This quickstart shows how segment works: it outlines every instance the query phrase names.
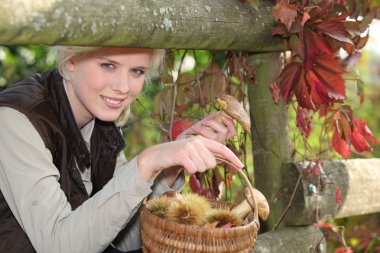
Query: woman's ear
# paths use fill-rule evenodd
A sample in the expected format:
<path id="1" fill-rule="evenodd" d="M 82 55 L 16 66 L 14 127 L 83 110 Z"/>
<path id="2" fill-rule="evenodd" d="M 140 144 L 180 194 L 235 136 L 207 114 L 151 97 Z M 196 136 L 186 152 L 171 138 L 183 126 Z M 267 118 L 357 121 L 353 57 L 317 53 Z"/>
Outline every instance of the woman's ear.
<path id="1" fill-rule="evenodd" d="M 69 59 L 66 63 L 66 66 L 68 71 L 73 72 L 75 69 L 75 62 L 74 58 Z"/>

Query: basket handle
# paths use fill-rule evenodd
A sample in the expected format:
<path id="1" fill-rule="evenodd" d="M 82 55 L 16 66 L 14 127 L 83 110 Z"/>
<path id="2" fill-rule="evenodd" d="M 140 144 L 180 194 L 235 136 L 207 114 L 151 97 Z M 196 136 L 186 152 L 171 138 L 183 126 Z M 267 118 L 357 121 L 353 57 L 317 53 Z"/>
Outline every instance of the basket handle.
<path id="1" fill-rule="evenodd" d="M 254 218 L 257 223 L 259 222 L 258 215 L 258 204 L 256 199 L 255 198 L 254 191 L 253 187 L 244 171 L 241 169 L 240 169 L 230 162 L 218 156 L 216 156 L 216 160 L 218 160 L 226 163 L 230 165 L 236 169 L 237 171 L 243 178 L 251 196 L 251 198 L 250 198 L 245 195 L 246 199 L 248 203 L 251 207 L 254 215 Z M 251 199 L 252 199 L 253 203 L 251 203 Z"/>
<path id="2" fill-rule="evenodd" d="M 238 168 L 238 172 L 243 178 L 247 187 L 248 187 L 251 198 L 245 196 L 247 201 L 253 210 L 252 210 L 253 212 L 255 221 L 259 222 L 258 221 L 258 208 L 257 201 L 255 198 L 254 191 L 253 187 L 248 178 L 243 170 L 239 169 Z M 251 199 L 252 201 L 254 203 L 251 203 Z"/>

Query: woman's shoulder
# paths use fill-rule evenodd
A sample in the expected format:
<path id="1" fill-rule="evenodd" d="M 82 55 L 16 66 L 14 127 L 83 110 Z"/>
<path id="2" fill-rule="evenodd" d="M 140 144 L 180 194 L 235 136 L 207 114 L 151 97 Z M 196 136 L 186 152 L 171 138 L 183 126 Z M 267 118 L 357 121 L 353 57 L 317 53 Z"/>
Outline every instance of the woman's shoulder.
<path id="1" fill-rule="evenodd" d="M 48 84 L 52 78 L 51 77 L 55 70 L 47 72 L 30 76 L 0 92 L 0 106 L 4 106 L 13 108 L 23 112 L 29 111 L 46 98 L 49 94 Z"/>
<path id="2" fill-rule="evenodd" d="M 47 88 L 47 82 L 50 82 L 50 79 L 55 75 L 56 71 L 55 69 L 42 73 L 37 73 L 33 75 L 31 75 L 27 77 L 22 80 L 10 85 L 10 86 L 0 92 L 0 99 L 4 97 L 15 96 L 13 95 L 21 94 L 25 95 L 26 94 L 33 95 L 34 93 L 38 93 Z"/>
<path id="3" fill-rule="evenodd" d="M 9 123 L 9 127 L 12 127 L 13 124 L 13 128 L 17 127 L 21 125 L 31 125 L 30 121 L 25 114 L 14 108 L 2 106 L 0 106 L 0 117 L 3 123 L 2 126 L 2 128 L 6 126 L 7 124 L 5 123 Z"/>

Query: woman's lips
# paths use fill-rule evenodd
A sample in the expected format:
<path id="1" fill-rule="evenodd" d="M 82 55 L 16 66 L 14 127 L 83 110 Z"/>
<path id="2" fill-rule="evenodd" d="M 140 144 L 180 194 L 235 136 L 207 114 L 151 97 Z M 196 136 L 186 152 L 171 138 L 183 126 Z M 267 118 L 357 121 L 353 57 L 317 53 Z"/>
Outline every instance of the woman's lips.
<path id="1" fill-rule="evenodd" d="M 122 102 L 125 100 L 121 98 L 113 98 L 109 97 L 101 96 L 103 101 L 104 101 L 107 106 L 113 109 L 117 109 L 121 107 L 122 106 Z"/>

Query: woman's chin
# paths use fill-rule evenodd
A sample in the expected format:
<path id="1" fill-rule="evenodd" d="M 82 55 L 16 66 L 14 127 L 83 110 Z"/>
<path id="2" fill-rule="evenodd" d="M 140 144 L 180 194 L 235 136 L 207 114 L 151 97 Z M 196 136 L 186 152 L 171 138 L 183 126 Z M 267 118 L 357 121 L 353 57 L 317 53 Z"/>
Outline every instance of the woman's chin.
<path id="1" fill-rule="evenodd" d="M 119 118 L 120 114 L 121 113 L 115 113 L 111 115 L 109 112 L 107 115 L 101 114 L 102 115 L 97 115 L 96 118 L 102 121 L 109 122 L 114 122 Z"/>

